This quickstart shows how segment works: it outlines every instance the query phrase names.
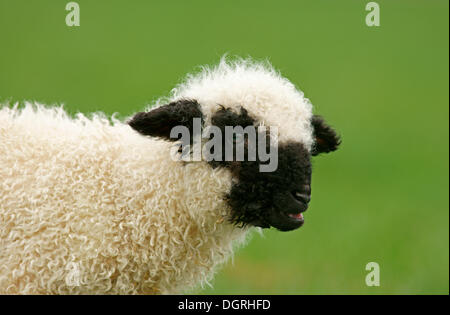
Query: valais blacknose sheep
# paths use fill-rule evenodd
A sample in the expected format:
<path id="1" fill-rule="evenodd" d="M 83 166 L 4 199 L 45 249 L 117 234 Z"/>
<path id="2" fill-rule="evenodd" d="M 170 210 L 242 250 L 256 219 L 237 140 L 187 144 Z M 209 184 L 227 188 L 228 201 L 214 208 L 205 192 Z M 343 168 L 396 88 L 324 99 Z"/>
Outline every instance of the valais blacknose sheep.
<path id="1" fill-rule="evenodd" d="M 27 104 L 21 107 L 4 105 L 0 110 L 0 294 L 169 294 L 185 292 L 210 281 L 217 267 L 232 256 L 235 246 L 242 244 L 250 230 L 273 227 L 285 232 L 300 227 L 310 198 L 311 156 L 335 150 L 340 142 L 336 134 L 320 117 L 312 115 L 312 105 L 295 86 L 268 65 L 245 60 L 230 62 L 223 59 L 216 67 L 204 68 L 173 89 L 170 98 L 158 102 L 147 112 L 138 113 L 125 122 L 98 114 L 88 118 L 80 113 L 73 119 L 61 107 L 51 108 L 36 104 Z M 215 126 L 221 130 L 228 126 L 266 126 L 276 131 L 277 142 L 267 142 L 267 151 L 277 144 L 277 169 L 271 172 L 260 172 L 261 159 L 238 161 L 215 160 L 187 161 L 173 157 L 173 148 L 180 144 L 179 138 L 170 138 L 171 127 L 184 126 L 192 132 L 194 118 L 201 122 L 201 128 Z M 250 144 L 247 139 L 243 141 L 247 153 Z"/>

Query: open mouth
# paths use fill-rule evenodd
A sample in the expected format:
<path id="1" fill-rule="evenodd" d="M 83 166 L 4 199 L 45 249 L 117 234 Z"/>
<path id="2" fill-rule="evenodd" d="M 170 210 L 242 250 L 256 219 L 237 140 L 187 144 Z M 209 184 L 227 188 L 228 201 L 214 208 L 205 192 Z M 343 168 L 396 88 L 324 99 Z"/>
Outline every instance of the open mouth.
<path id="1" fill-rule="evenodd" d="M 305 220 L 303 212 L 305 212 L 308 208 L 309 202 L 311 198 L 310 192 L 302 190 L 301 191 L 295 190 L 295 191 L 279 193 L 275 195 L 274 200 L 276 202 L 276 206 L 270 209 L 264 219 L 267 226 L 271 226 L 281 231 L 289 231 L 297 229 L 303 225 Z"/>
<path id="2" fill-rule="evenodd" d="M 304 221 L 304 218 L 302 213 L 300 212 L 301 213 L 293 214 L 291 213 L 287 214 L 289 218 L 293 219 L 294 220 L 299 222 Z"/>
<path id="3" fill-rule="evenodd" d="M 290 193 L 296 204 L 296 209 L 297 207 L 298 211 L 291 213 L 287 213 L 288 218 L 294 221 L 295 222 L 303 222 L 304 220 L 303 212 L 307 210 L 309 201 L 310 201 L 310 195 L 306 193 L 303 193 L 298 191 L 294 191 Z"/>

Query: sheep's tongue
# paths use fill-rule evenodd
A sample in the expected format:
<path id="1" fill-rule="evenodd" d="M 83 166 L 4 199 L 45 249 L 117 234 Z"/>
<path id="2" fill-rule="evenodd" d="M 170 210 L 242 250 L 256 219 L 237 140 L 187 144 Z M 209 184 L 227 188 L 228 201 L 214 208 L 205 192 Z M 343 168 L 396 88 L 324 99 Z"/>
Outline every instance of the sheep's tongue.
<path id="1" fill-rule="evenodd" d="M 303 214 L 301 213 L 297 213 L 299 214 L 289 214 L 290 217 L 298 220 L 302 220 L 303 218 Z"/>

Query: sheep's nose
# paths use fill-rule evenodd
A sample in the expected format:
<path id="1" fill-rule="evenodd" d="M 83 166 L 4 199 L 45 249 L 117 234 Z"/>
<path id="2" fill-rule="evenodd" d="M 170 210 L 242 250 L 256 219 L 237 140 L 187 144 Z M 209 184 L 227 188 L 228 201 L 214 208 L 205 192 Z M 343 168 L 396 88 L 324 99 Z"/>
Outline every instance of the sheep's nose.
<path id="1" fill-rule="evenodd" d="M 302 193 L 298 192 L 295 193 L 295 198 L 300 201 L 306 204 L 308 204 L 310 202 L 311 198 L 309 194 Z"/>
<path id="2" fill-rule="evenodd" d="M 299 201 L 305 203 L 303 204 L 307 204 L 310 202 L 311 198 L 311 188 L 309 184 L 306 184 L 302 186 L 300 190 L 296 191 L 293 192 L 294 197 Z"/>

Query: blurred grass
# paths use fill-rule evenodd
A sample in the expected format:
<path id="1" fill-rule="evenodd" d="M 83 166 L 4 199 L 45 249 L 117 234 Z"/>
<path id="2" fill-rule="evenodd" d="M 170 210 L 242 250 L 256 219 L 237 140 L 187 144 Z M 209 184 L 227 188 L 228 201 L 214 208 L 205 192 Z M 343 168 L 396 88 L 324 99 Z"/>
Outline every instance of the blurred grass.
<path id="1" fill-rule="evenodd" d="M 265 231 L 265 237 L 255 236 L 248 246 L 238 252 L 233 265 L 229 264 L 215 278 L 214 287 L 198 293 L 262 294 L 333 293 L 367 294 L 449 293 L 449 149 L 448 2 L 416 0 L 378 1 L 381 8 L 381 28 L 370 28 L 365 25 L 365 1 L 330 1 L 320 0 L 298 1 L 180 1 L 133 1 L 79 0 L 81 11 L 81 27 L 71 29 L 65 25 L 65 0 L 0 0 L 0 102 L 34 100 L 49 104 L 63 103 L 70 112 L 103 111 L 127 116 L 168 92 L 187 73 L 199 65 L 215 63 L 224 54 L 267 58 L 286 76 L 301 88 L 312 101 L 316 111 L 326 117 L 342 134 L 343 144 L 340 152 L 314 159 L 313 200 L 303 229 L 288 233 Z M 365 286 L 365 265 L 371 261 L 379 262 L 381 269 L 381 286 L 376 288 Z"/>

